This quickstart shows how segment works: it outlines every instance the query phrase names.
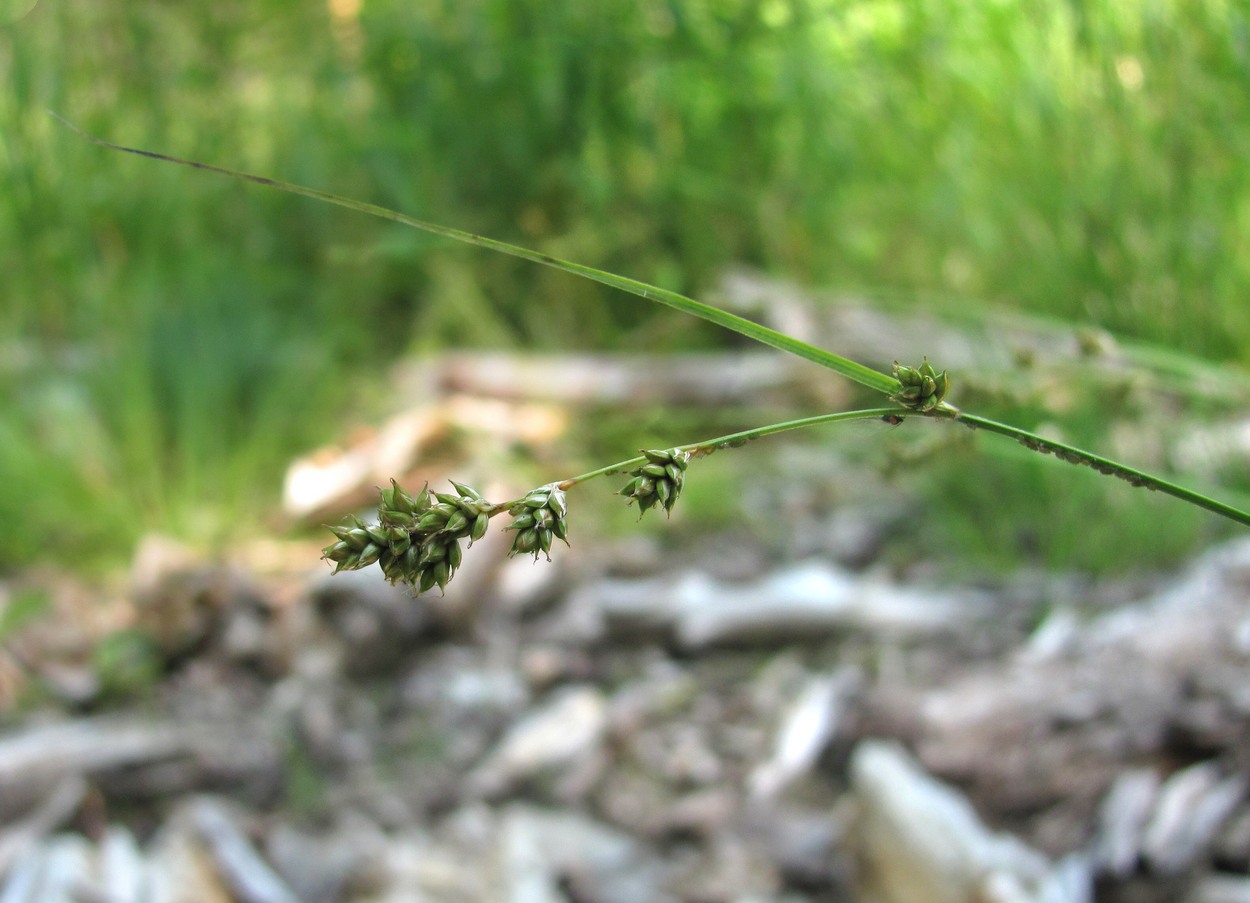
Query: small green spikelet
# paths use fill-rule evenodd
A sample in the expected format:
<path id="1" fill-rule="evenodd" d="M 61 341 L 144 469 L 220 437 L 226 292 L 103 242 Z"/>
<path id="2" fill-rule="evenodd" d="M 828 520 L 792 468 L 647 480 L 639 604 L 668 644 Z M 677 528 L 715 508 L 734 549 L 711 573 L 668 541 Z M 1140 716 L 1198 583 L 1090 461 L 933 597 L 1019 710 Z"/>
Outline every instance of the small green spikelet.
<path id="1" fill-rule="evenodd" d="M 631 502 L 637 501 L 641 515 L 659 503 L 669 516 L 683 488 L 685 474 L 691 454 L 678 448 L 665 450 L 641 450 L 647 462 L 629 473 L 632 479 L 618 494 L 626 496 Z"/>
<path id="2" fill-rule="evenodd" d="M 950 379 L 947 371 L 937 372 L 925 357 L 920 367 L 911 368 L 895 362 L 892 369 L 893 374 L 900 384 L 900 389 L 889 398 L 904 407 L 919 413 L 929 413 L 941 405 L 950 387 Z"/>
<path id="3" fill-rule="evenodd" d="M 509 555 L 533 554 L 535 561 L 541 553 L 550 560 L 550 551 L 554 539 L 559 539 L 568 545 L 567 503 L 564 491 L 554 483 L 530 491 L 507 509 L 514 519 L 507 529 L 516 532 Z"/>

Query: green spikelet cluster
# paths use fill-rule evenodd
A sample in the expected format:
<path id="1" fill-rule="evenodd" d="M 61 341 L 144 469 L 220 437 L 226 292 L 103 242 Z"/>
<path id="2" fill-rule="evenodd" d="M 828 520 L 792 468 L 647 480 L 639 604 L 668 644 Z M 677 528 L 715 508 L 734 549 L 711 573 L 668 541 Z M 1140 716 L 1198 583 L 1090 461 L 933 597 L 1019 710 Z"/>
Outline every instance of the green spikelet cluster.
<path id="1" fill-rule="evenodd" d="M 364 568 L 377 562 L 390 583 L 408 582 L 420 592 L 436 587 L 444 589 L 460 565 L 462 558 L 461 539 L 478 540 L 485 534 L 492 505 L 471 487 L 452 481 L 456 494 L 432 492 L 425 486 L 415 498 L 392 480 L 391 487 L 380 491 L 379 522 L 371 527 L 355 516 L 345 525 L 329 528 L 339 540 L 323 550 L 323 558 L 335 563 L 335 572 Z"/>
<path id="2" fill-rule="evenodd" d="M 641 514 L 658 504 L 670 515 L 682 490 L 690 453 L 676 448 L 666 450 L 641 450 L 648 462 L 630 472 L 631 481 L 618 493 L 638 503 Z"/>
<path id="3" fill-rule="evenodd" d="M 567 504 L 564 491 L 553 484 L 529 491 L 525 497 L 509 506 L 508 511 L 515 518 L 507 529 L 517 532 L 509 555 L 533 553 L 535 560 L 541 552 L 550 560 L 549 553 L 554 540 L 558 539 L 568 544 Z"/>
<path id="4" fill-rule="evenodd" d="M 901 365 L 896 360 L 892 369 L 894 377 L 899 381 L 901 388 L 896 394 L 890 396 L 891 400 L 909 409 L 922 413 L 933 411 L 943 400 L 950 388 L 950 380 L 947 371 L 936 372 L 926 357 L 919 367 L 913 368 Z"/>

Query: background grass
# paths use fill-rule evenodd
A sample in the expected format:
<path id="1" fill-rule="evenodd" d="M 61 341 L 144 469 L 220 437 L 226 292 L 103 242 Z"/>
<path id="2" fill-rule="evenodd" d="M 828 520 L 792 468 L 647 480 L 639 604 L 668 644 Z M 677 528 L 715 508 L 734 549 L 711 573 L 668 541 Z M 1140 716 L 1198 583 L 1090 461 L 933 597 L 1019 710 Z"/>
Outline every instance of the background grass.
<path id="1" fill-rule="evenodd" d="M 197 7 L 48 0 L 0 34 L 0 384 L 0 518 L 19 525 L 0 547 L 0 569 L 73 550 L 75 560 L 124 555 L 144 528 L 210 539 L 271 506 L 288 457 L 338 434 L 353 405 L 375 411 L 380 375 L 397 354 L 453 347 L 679 349 L 728 341 L 683 320 L 578 280 L 305 201 L 102 151 L 51 121 L 49 106 L 108 139 L 302 182 L 698 295 L 730 264 L 750 264 L 796 280 L 956 313 L 970 301 L 1037 312 L 1236 369 L 1250 364 L 1250 168 L 1250 17 L 1239 3 L 945 3 L 928 0 L 481 0 L 304 4 L 232 0 Z M 1041 542 L 1048 564 L 1132 566 L 1133 542 L 1117 542 L 1118 558 L 1063 539 L 1105 496 L 1068 472 L 1042 477 L 1012 458 L 984 480 L 1001 466 L 992 455 L 924 482 L 928 516 L 951 527 L 946 552 L 1009 560 Z M 1105 510 L 1119 530 L 1159 529 L 1153 507 Z M 1173 555 L 1217 534 L 1177 514 Z M 988 538 L 973 528 L 986 505 L 1031 535 L 1004 526 Z M 1096 444 L 1107 416 L 1094 412 L 1071 426 Z"/>

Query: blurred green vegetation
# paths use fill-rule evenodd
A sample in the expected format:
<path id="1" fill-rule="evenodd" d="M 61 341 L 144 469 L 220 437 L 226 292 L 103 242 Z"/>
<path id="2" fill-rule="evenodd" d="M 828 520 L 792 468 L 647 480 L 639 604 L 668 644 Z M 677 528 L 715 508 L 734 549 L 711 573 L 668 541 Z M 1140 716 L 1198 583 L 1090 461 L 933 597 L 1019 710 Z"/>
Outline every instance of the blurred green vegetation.
<path id="1" fill-rule="evenodd" d="M 372 0 L 302 4 L 233 0 L 199 6 L 46 0 L 0 34 L 0 382 L 0 516 L 11 526 L 0 549 L 0 569 L 54 555 L 80 562 L 126 552 L 141 528 L 212 538 L 272 506 L 287 458 L 339 433 L 351 412 L 376 410 L 379 376 L 396 355 L 451 347 L 672 349 L 710 346 L 725 339 L 665 312 L 570 277 L 295 198 L 100 150 L 52 121 L 48 107 L 108 139 L 308 184 L 698 295 L 730 264 L 750 264 L 796 280 L 956 312 L 970 299 L 1037 312 L 1235 367 L 1250 364 L 1250 13 L 1238 3 L 1003 2 L 956 5 L 929 0 Z M 1024 472 L 983 500 L 942 482 L 952 506 L 990 503 L 1006 492 L 1036 503 L 1039 485 Z"/>

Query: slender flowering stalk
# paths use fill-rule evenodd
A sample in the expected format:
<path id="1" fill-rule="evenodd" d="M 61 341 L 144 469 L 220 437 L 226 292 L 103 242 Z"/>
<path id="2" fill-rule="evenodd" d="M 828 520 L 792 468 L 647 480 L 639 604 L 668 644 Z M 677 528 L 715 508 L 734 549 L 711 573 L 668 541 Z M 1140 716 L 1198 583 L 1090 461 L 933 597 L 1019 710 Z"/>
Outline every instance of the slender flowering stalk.
<path id="1" fill-rule="evenodd" d="M 462 563 L 462 539 L 470 546 L 485 534 L 490 519 L 505 512 L 513 518 L 507 530 L 515 533 L 509 555 L 526 554 L 548 558 L 555 540 L 569 544 L 567 489 L 597 477 L 625 473 L 634 478 L 618 493 L 637 503 L 642 513 L 657 505 L 670 515 L 683 488 L 689 462 L 723 449 L 738 447 L 753 439 L 811 426 L 855 420 L 897 418 L 896 408 L 882 408 L 823 415 L 764 426 L 668 450 L 645 450 L 638 457 L 531 490 L 519 499 L 491 504 L 476 489 L 453 480 L 454 493 L 432 492 L 427 485 L 414 497 L 392 479 L 390 487 L 379 491 L 378 523 L 370 526 L 354 515 L 341 525 L 327 527 L 337 540 L 323 549 L 323 558 L 335 564 L 334 573 L 378 565 L 389 582 L 411 584 L 419 594 L 436 587 L 443 591 Z"/>
<path id="2" fill-rule="evenodd" d="M 680 446 L 675 450 L 688 452 L 690 459 L 701 458 L 720 450 L 739 447 L 753 440 L 789 431 L 815 426 L 849 421 L 872 420 L 899 416 L 899 409 L 894 406 L 870 409 L 830 413 L 771 424 L 703 441 Z M 649 463 L 645 453 L 632 458 L 599 468 L 558 483 L 559 487 L 565 489 L 600 476 L 631 473 L 633 469 Z"/>

